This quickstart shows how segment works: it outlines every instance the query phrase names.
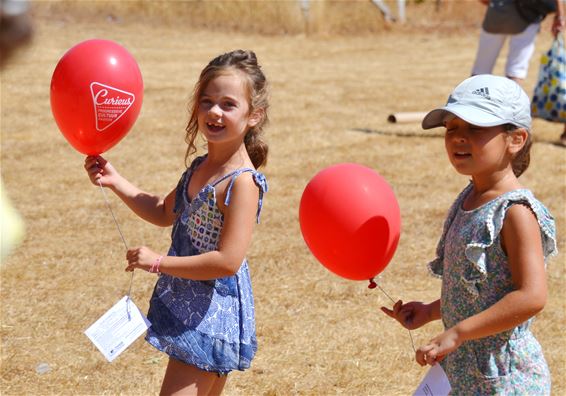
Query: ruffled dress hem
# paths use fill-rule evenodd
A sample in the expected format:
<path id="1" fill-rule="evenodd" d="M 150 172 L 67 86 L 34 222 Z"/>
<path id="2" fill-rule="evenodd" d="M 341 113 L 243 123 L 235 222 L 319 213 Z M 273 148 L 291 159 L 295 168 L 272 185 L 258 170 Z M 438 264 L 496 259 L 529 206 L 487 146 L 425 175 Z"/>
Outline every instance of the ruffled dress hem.
<path id="1" fill-rule="evenodd" d="M 166 354 L 172 358 L 187 364 L 192 365 L 204 371 L 216 373 L 220 375 L 226 375 L 235 370 L 243 371 L 250 368 L 251 364 L 251 360 L 241 361 L 239 367 L 236 368 L 232 367 L 221 367 L 217 365 L 213 366 L 195 358 L 194 355 L 181 349 L 173 342 L 169 341 L 165 338 L 152 335 L 148 332 L 145 339 L 147 342 L 158 350 Z M 255 354 L 255 349 L 250 345 L 248 345 L 243 348 L 254 352 L 251 353 Z M 219 342 L 215 338 L 214 342 Z M 206 337 L 204 334 L 202 337 Z"/>

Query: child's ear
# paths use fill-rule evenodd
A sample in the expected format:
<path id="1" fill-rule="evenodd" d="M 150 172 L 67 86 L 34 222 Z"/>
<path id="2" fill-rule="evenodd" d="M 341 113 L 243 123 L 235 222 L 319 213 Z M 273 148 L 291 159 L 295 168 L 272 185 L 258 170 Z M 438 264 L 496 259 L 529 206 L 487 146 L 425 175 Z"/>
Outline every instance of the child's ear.
<path id="1" fill-rule="evenodd" d="M 524 128 L 519 128 L 511 132 L 511 142 L 509 147 L 510 149 L 512 154 L 516 154 L 517 153 L 522 149 L 526 142 L 528 138 L 528 131 Z"/>
<path id="2" fill-rule="evenodd" d="M 265 113 L 264 109 L 260 108 L 253 110 L 249 117 L 248 122 L 248 126 L 253 127 L 254 127 L 263 120 Z"/>

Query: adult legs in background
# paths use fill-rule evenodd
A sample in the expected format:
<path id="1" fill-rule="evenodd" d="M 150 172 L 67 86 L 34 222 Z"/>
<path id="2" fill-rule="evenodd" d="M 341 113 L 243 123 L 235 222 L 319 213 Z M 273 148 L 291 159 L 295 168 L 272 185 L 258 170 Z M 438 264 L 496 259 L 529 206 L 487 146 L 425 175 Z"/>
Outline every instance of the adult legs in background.
<path id="1" fill-rule="evenodd" d="M 519 82 L 525 79 L 527 75 L 530 61 L 535 49 L 535 45 L 536 37 L 540 27 L 538 23 L 534 24 L 530 24 L 522 33 L 510 36 L 509 47 L 505 72 L 507 77 Z"/>
<path id="2" fill-rule="evenodd" d="M 186 364 L 170 357 L 166 370 L 161 389 L 160 396 L 167 396 L 171 395 L 182 396 L 209 396 L 207 395 L 215 396 L 220 395 L 224 387 L 227 377 L 225 376 L 219 376 L 215 373 L 205 371 L 201 370 L 194 366 Z"/>
<path id="3" fill-rule="evenodd" d="M 499 54 L 507 36 L 504 34 L 495 34 L 489 33 L 481 29 L 478 47 L 474 64 L 472 68 L 471 75 L 487 74 L 491 74 Z"/>

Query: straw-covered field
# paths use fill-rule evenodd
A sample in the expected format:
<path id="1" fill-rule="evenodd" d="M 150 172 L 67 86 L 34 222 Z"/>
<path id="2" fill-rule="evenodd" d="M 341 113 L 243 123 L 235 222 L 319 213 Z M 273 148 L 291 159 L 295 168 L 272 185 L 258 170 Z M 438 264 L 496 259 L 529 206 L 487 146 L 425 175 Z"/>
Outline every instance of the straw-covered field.
<path id="1" fill-rule="evenodd" d="M 305 185 L 316 172 L 335 163 L 356 162 L 375 169 L 393 185 L 401 209 L 403 226 L 398 250 L 378 282 L 394 298 L 430 301 L 439 297 L 441 283 L 428 275 L 425 263 L 432 259 L 446 210 L 467 181 L 452 169 L 444 153 L 442 131 L 422 132 L 419 124 L 387 124 L 388 114 L 401 111 L 426 111 L 443 104 L 450 90 L 470 73 L 483 10 L 478 1 L 444 2 L 437 12 L 432 1 L 408 1 L 406 26 L 385 25 L 377 9 L 369 1 L 313 2 L 307 34 L 298 2 L 34 2 L 35 35 L 31 44 L 19 50 L 1 70 L 1 166 L 3 186 L 26 223 L 26 236 L 20 245 L 1 265 L 1 394 L 6 395 L 157 395 L 167 359 L 140 338 L 113 363 L 108 363 L 82 332 L 127 293 L 130 277 L 125 272 L 125 250 L 100 190 L 91 185 L 82 167 L 83 156 L 73 150 L 56 127 L 49 105 L 50 78 L 58 59 L 74 44 L 93 37 L 118 41 L 134 55 L 142 72 L 145 86 L 143 107 L 134 129 L 105 155 L 125 176 L 145 190 L 165 193 L 174 187 L 184 167 L 184 133 L 189 95 L 202 67 L 216 54 L 238 48 L 254 49 L 271 83 L 271 122 L 267 130 L 271 153 L 265 173 L 271 185 L 249 255 L 255 294 L 259 350 L 250 370 L 231 374 L 224 393 L 228 395 L 410 395 L 426 371 L 415 363 L 408 332 L 380 312 L 379 307 L 390 302 L 378 289 L 368 290 L 366 282 L 347 281 L 331 274 L 311 256 L 301 236 L 298 219 L 299 202 Z M 548 264 L 549 298 L 533 329 L 543 347 L 553 375 L 553 394 L 566 395 L 565 268 L 565 149 L 555 144 L 563 126 L 535 119 L 531 167 L 521 179 L 555 214 L 560 254 Z M 156 228 L 139 220 L 113 195 L 108 196 L 129 246 L 144 244 L 164 253 L 168 247 L 170 230 Z M 133 279 L 132 298 L 145 313 L 155 277 L 138 271 Z M 536 80 L 539 56 L 551 43 L 547 20 L 540 35 L 525 88 L 530 94 Z M 440 332 L 440 322 L 412 332 L 417 345 Z M 501 74 L 504 63 L 501 57 L 495 72 Z"/>

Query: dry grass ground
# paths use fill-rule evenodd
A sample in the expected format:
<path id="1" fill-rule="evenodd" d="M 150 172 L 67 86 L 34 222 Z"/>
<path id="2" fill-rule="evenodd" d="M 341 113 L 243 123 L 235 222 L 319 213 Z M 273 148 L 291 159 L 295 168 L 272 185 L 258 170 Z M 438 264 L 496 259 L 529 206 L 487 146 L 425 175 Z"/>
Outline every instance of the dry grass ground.
<path id="1" fill-rule="evenodd" d="M 327 8 L 316 10 L 328 19 L 307 36 L 300 33 L 300 12 L 288 3 L 256 3 L 279 6 L 292 19 L 284 29 L 267 29 L 278 24 L 274 13 L 256 30 L 265 34 L 230 30 L 226 13 L 217 12 L 219 29 L 208 18 L 202 27 L 188 17 L 190 11 L 165 7 L 156 11 L 145 2 L 111 3 L 112 13 L 91 2 L 78 4 L 40 3 L 35 11 L 36 33 L 33 43 L 15 55 L 1 73 L 1 169 L 5 188 L 26 221 L 26 239 L 1 266 L 1 394 L 6 395 L 157 395 L 167 358 L 139 339 L 113 363 L 107 363 L 82 332 L 126 293 L 130 277 L 122 271 L 125 265 L 123 246 L 100 191 L 90 184 L 82 168 L 83 157 L 72 149 L 55 126 L 49 106 L 49 82 L 56 63 L 68 48 L 83 40 L 96 37 L 115 40 L 130 50 L 140 65 L 145 84 L 144 105 L 135 127 L 106 157 L 133 182 L 150 191 L 169 192 L 183 170 L 183 129 L 187 118 L 186 103 L 199 71 L 212 56 L 236 48 L 251 48 L 257 52 L 272 85 L 271 126 L 267 129 L 271 151 L 266 173 L 271 186 L 249 256 L 255 289 L 259 351 L 250 371 L 230 375 L 226 395 L 410 395 L 426 371 L 415 363 L 408 333 L 378 311 L 389 300 L 377 290 L 368 290 L 365 282 L 350 282 L 332 275 L 313 259 L 300 236 L 297 208 L 304 186 L 319 169 L 340 162 L 358 162 L 379 171 L 393 186 L 401 207 L 403 227 L 398 250 L 379 282 L 394 298 L 429 300 L 439 297 L 440 282 L 428 276 L 425 263 L 432 258 L 446 209 L 467 181 L 452 170 L 444 154 L 441 132 L 423 133 L 418 124 L 387 124 L 387 114 L 398 111 L 425 111 L 444 103 L 449 91 L 470 72 L 482 10 L 469 2 L 447 3 L 441 14 L 409 2 L 407 27 L 385 27 L 369 2 L 327 3 Z M 563 126 L 536 120 L 531 169 L 521 178 L 556 216 L 560 254 L 550 262 L 548 273 L 550 299 L 534 326 L 553 374 L 553 390 L 556 395 L 566 394 L 565 272 L 565 149 L 554 144 Z M 111 203 L 129 245 L 145 244 L 160 251 L 167 250 L 169 229 L 158 229 L 142 222 L 112 195 Z M 156 278 L 136 271 L 131 297 L 144 312 Z M 525 87 L 531 93 L 537 75 L 539 54 L 550 45 L 550 35 L 544 27 Z M 412 332 L 418 345 L 441 330 L 438 323 Z M 341 28 L 371 15 L 371 22 L 359 25 L 361 33 Z M 198 3 L 188 3 L 201 18 L 215 14 Z M 46 375 L 35 372 L 41 362 L 51 367 Z M 150 19 L 148 15 L 160 11 L 163 19 Z M 258 22 L 242 11 L 242 20 Z M 347 10 L 349 21 L 338 17 Z"/>

